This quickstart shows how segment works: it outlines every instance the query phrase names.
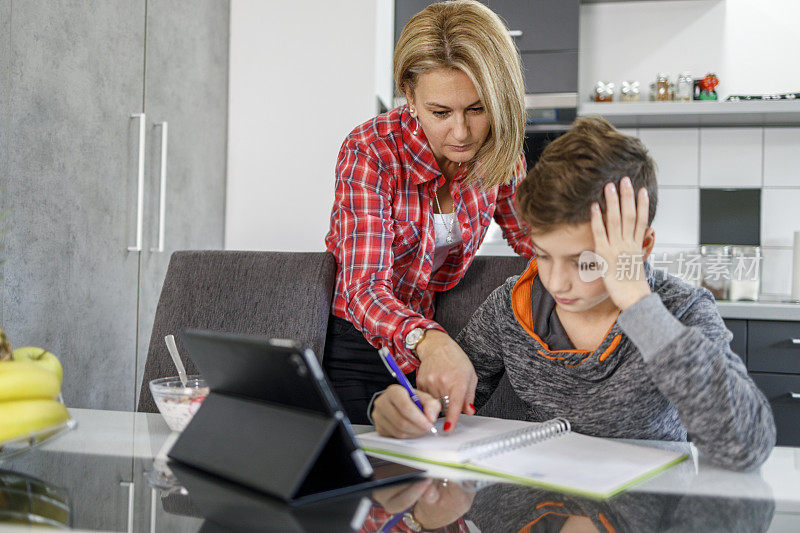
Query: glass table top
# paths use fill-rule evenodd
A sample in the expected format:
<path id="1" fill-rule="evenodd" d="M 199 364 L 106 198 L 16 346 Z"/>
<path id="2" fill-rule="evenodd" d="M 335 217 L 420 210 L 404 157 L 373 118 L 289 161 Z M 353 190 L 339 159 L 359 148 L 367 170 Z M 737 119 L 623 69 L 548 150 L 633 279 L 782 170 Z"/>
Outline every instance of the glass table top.
<path id="1" fill-rule="evenodd" d="M 94 531 L 327 531 L 441 531 L 524 532 L 769 531 L 800 531 L 800 449 L 780 448 L 759 471 L 741 474 L 700 466 L 690 460 L 609 500 L 594 500 L 494 479 L 445 468 L 436 468 L 418 480 L 351 494 L 307 505 L 293 507 L 262 494 L 193 469 L 167 461 L 162 453 L 173 439 L 159 415 L 73 410 L 79 428 L 53 442 L 0 462 L 0 530 L 15 523 L 32 523 Z"/>

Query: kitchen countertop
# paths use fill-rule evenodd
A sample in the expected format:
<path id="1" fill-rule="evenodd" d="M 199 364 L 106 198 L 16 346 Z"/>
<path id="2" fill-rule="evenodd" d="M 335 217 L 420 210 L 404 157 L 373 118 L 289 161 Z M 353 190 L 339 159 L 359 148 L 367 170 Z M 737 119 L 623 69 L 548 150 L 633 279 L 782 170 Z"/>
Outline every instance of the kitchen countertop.
<path id="1" fill-rule="evenodd" d="M 758 302 L 742 301 L 730 302 L 732 301 L 716 301 L 721 317 L 729 319 L 781 320 L 784 321 L 800 321 L 800 303 L 794 303 L 787 300 L 767 299 Z"/>

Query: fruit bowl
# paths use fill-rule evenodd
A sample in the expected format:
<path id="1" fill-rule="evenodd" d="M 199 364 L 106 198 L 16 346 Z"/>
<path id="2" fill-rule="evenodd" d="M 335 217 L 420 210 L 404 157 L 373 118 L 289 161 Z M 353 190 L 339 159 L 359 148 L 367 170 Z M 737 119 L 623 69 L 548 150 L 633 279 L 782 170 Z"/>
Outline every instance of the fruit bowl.
<path id="1" fill-rule="evenodd" d="M 197 375 L 187 376 L 187 383 L 185 388 L 178 376 L 157 379 L 150 381 L 149 387 L 157 407 L 171 430 L 179 433 L 184 429 L 210 391 L 204 379 Z"/>
<path id="2" fill-rule="evenodd" d="M 77 423 L 74 419 L 70 418 L 59 424 L 36 431 L 31 431 L 26 434 L 16 438 L 4 441 L 0 441 L 0 462 L 7 459 L 47 443 L 77 427 Z M 56 399 L 63 404 L 62 397 Z"/>

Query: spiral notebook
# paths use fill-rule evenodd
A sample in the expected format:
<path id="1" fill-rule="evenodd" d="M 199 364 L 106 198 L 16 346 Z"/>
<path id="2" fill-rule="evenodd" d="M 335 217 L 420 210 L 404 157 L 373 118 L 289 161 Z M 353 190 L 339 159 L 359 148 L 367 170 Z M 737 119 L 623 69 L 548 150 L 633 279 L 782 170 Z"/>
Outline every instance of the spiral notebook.
<path id="1" fill-rule="evenodd" d="M 455 430 L 450 434 L 434 435 L 430 434 L 414 439 L 397 439 L 380 436 L 375 431 L 356 436 L 365 452 L 388 455 L 477 471 L 509 478 L 517 481 L 597 498 L 607 498 L 688 458 L 688 453 L 628 443 L 623 441 L 587 436 L 571 431 L 569 422 L 561 418 L 539 423 L 462 415 Z M 439 420 L 436 425 L 441 426 L 444 420 Z"/>

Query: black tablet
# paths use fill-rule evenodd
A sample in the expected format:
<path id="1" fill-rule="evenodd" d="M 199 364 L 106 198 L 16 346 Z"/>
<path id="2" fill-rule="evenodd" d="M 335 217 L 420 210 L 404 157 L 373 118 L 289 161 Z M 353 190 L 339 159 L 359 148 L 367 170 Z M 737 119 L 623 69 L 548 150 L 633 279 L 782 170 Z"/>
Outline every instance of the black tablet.
<path id="1" fill-rule="evenodd" d="M 420 474 L 420 470 L 367 457 L 357 444 L 352 428 L 312 349 L 295 341 L 198 330 L 184 330 L 180 335 L 186 349 L 210 388 L 210 393 L 170 453 L 170 457 L 271 493 L 288 501 L 312 500 L 324 494 L 337 494 L 347 487 L 354 489 L 414 477 Z"/>

